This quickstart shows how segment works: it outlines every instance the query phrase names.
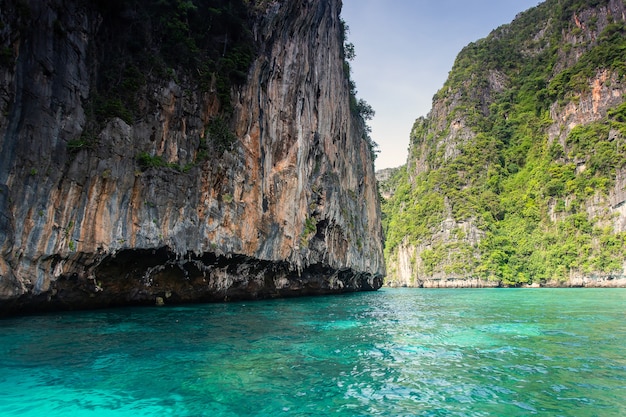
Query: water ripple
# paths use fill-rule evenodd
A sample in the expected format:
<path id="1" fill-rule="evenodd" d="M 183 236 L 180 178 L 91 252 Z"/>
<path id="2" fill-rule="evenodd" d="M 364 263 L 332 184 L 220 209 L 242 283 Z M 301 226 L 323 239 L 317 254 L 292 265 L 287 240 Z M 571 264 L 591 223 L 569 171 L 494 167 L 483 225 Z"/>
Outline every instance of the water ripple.
<path id="1" fill-rule="evenodd" d="M 626 416 L 626 361 L 622 346 L 626 336 L 624 321 L 626 290 L 535 291 L 463 290 L 384 290 L 376 293 L 317 298 L 163 308 L 128 309 L 37 316 L 0 321 L 0 416 L 268 416 L 531 416 Z"/>

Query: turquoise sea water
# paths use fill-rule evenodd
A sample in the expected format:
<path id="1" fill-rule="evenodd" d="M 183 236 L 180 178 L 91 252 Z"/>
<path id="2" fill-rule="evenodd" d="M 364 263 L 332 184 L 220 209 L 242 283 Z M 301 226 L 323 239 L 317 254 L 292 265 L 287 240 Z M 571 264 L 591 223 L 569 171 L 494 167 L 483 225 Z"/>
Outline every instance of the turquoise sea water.
<path id="1" fill-rule="evenodd" d="M 53 314 L 0 320 L 0 416 L 409 416 L 626 416 L 626 289 L 452 290 L 385 289 L 378 292 L 327 297 L 171 307 L 139 308 Z"/>

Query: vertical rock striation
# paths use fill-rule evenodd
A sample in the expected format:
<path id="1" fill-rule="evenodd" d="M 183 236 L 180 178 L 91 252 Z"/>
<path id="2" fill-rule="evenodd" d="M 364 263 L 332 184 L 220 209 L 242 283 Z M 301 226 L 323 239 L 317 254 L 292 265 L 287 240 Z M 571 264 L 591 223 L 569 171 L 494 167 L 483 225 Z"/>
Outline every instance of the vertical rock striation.
<path id="1" fill-rule="evenodd" d="M 372 160 L 362 121 L 351 113 L 349 87 L 343 68 L 343 43 L 339 0 L 275 1 L 257 11 L 249 23 L 257 51 L 244 84 L 231 88 L 231 110 L 226 114 L 213 87 L 204 92 L 187 76 L 158 77 L 150 74 L 138 94 L 142 115 L 131 120 L 111 117 L 85 140 L 99 67 L 105 21 L 97 8 L 78 1 L 54 0 L 49 2 L 9 0 L 1 12 L 0 117 L 0 312 L 12 312 L 58 308 L 88 308 L 115 305 L 202 301 L 290 296 L 379 289 L 384 271 L 379 205 Z M 211 130 L 224 116 L 231 140 L 223 146 L 209 146 Z"/>

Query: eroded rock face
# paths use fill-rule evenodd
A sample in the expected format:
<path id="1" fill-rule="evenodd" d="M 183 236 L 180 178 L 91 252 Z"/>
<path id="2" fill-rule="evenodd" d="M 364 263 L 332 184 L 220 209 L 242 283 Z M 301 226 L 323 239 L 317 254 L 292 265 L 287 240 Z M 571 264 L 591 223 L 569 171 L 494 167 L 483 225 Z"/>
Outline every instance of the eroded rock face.
<path id="1" fill-rule="evenodd" d="M 349 111 L 349 88 L 343 69 L 339 0 L 273 1 L 257 18 L 253 30 L 259 52 L 250 69 L 247 83 L 232 90 L 233 116 L 229 125 L 236 138 L 227 148 L 198 158 L 209 125 L 220 109 L 215 93 L 199 91 L 188 79 L 151 79 L 142 91 L 146 117 L 128 123 L 118 118 L 110 119 L 87 148 L 76 147 L 86 126 L 86 104 L 91 100 L 95 39 L 103 20 L 94 8 L 72 0 L 41 1 L 13 2 L 2 12 L 3 61 L 0 67 L 0 254 L 0 310 L 5 312 L 61 308 L 84 308 L 126 304 L 154 304 L 159 296 L 165 303 L 303 295 L 379 289 L 384 273 L 380 212 L 372 161 L 361 123 Z M 142 152 L 167 164 L 154 167 L 137 164 Z M 25 29 L 24 22 L 38 22 Z"/>

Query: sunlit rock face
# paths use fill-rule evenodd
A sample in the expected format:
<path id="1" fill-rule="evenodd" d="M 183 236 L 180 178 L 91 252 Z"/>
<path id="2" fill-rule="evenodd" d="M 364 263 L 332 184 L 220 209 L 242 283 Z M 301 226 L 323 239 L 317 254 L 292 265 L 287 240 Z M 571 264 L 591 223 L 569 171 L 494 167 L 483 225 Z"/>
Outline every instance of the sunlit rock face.
<path id="1" fill-rule="evenodd" d="M 150 77 L 139 93 L 143 117 L 128 121 L 112 116 L 83 147 L 98 58 L 103 19 L 96 8 L 74 0 L 43 1 L 12 1 L 2 10 L 0 88 L 0 311 L 9 312 L 63 308 L 86 308 L 130 304 L 185 302 L 265 298 L 379 289 L 385 274 L 378 198 L 372 160 L 362 122 L 351 113 L 348 81 L 343 68 L 343 44 L 339 0 L 312 0 L 261 2 L 251 11 L 250 26 L 257 50 L 245 82 L 231 88 L 231 110 L 226 111 L 213 90 L 200 90 L 189 77 Z M 225 147 L 207 147 L 207 133 L 218 115 L 226 121 L 233 138 Z"/>
<path id="2" fill-rule="evenodd" d="M 612 62 L 613 58 L 602 63 L 584 64 L 597 45 L 612 45 L 605 37 L 615 28 L 622 28 L 626 19 L 626 4 L 619 0 L 587 3 L 547 1 L 535 8 L 521 14 L 510 24 L 496 29 L 487 37 L 469 45 L 461 51 L 446 83 L 435 96 L 428 116 L 418 118 L 413 127 L 406 166 L 406 180 L 401 185 L 412 189 L 412 196 L 396 205 L 396 221 L 388 220 L 388 236 L 397 236 L 395 243 L 387 241 L 387 272 L 386 285 L 424 287 L 488 287 L 526 284 L 521 280 L 512 284 L 502 280 L 502 274 L 485 274 L 484 261 L 491 255 L 483 246 L 495 230 L 494 226 L 512 214 L 513 210 L 496 212 L 492 220 L 485 222 L 476 208 L 454 212 L 454 195 L 464 195 L 485 208 L 496 207 L 499 198 L 491 199 L 488 193 L 482 194 L 487 182 L 477 185 L 492 168 L 503 169 L 506 152 L 496 151 L 498 158 L 490 161 L 479 156 L 484 152 L 471 149 L 486 135 L 500 141 L 509 134 L 493 129 L 493 123 L 518 116 L 525 111 L 497 112 L 504 94 L 519 95 L 519 81 L 527 77 L 523 71 L 511 70 L 524 60 L 544 55 L 550 58 L 550 67 L 541 63 L 535 67 L 549 68 L 549 72 L 538 78 L 548 86 L 567 70 L 580 86 L 555 87 L 565 89 L 561 98 L 546 96 L 543 110 L 533 110 L 543 117 L 542 124 L 532 136 L 532 144 L 543 143 L 546 149 L 555 144 L 570 156 L 558 155 L 542 163 L 573 164 L 576 176 L 589 174 L 590 160 L 601 151 L 590 145 L 590 150 L 576 155 L 571 151 L 574 147 L 570 134 L 574 129 L 602 122 L 623 103 L 626 96 L 626 77 Z M 546 202 L 542 222 L 556 228 L 575 213 L 559 208 L 561 204 L 570 204 L 578 199 L 580 213 L 599 230 L 610 230 L 613 237 L 626 231 L 626 166 L 617 162 L 614 171 L 602 178 L 609 184 L 605 190 L 589 187 L 588 196 L 577 196 L 570 190 L 558 196 L 541 192 L 532 199 Z M 624 287 L 626 283 L 626 259 L 622 258 L 610 270 L 594 271 L 601 266 L 573 269 L 533 281 L 533 285 L 576 287 Z M 432 185 L 443 197 L 432 225 L 417 218 L 414 223 L 402 221 L 401 213 L 419 203 L 424 191 L 417 191 L 428 174 Z M 502 64 L 488 65 L 489 58 L 476 53 L 479 47 L 497 56 L 501 41 L 514 34 L 514 48 L 522 54 L 518 58 L 502 56 Z M 612 126 L 603 139 L 607 148 L 624 149 L 624 133 Z M 469 164 L 463 162 L 463 148 L 474 163 L 484 164 L 482 173 L 468 174 Z M 562 17 L 565 26 L 557 32 L 551 32 L 557 23 L 551 12 L 568 10 Z M 427 227 L 428 232 L 418 238 L 407 229 L 416 225 Z M 590 248 L 608 246 L 595 236 L 590 236 Z M 502 149 L 514 154 L 527 152 L 511 148 L 503 142 Z M 388 188 L 384 198 L 391 199 L 396 190 Z M 538 97 L 543 87 L 532 88 L 532 94 Z M 549 174 L 538 183 L 541 187 L 551 179 Z M 510 191 L 495 189 L 494 196 Z M 522 201 L 523 194 L 519 194 L 514 201 Z M 440 190 L 447 187 L 453 191 L 447 193 Z M 514 178 L 508 171 L 503 177 Z M 586 73 L 580 69 L 590 65 Z M 381 188 L 391 187 L 383 183 Z"/>

